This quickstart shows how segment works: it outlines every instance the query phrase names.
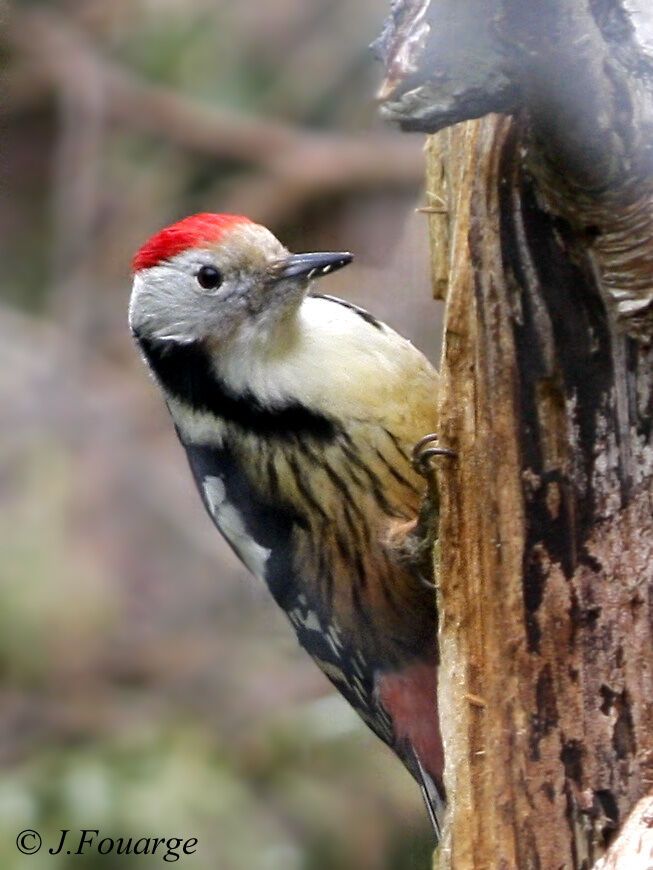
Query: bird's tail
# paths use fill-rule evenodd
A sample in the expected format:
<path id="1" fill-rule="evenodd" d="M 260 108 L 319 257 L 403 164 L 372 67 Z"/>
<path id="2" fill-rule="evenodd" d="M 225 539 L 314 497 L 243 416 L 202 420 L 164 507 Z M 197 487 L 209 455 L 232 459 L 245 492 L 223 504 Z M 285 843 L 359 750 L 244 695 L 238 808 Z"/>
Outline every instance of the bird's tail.
<path id="1" fill-rule="evenodd" d="M 440 842 L 442 829 L 446 807 L 446 799 L 443 787 L 437 784 L 424 767 L 418 755 L 414 751 L 414 755 L 419 775 L 421 791 L 434 832 L 436 839 L 436 843 Z"/>

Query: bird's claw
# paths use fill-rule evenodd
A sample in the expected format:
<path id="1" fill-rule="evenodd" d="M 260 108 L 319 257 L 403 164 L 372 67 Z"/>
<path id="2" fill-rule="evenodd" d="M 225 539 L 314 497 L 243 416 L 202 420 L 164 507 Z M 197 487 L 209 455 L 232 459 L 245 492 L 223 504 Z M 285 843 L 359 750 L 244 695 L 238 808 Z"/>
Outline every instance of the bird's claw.
<path id="1" fill-rule="evenodd" d="M 432 457 L 439 456 L 444 456 L 452 458 L 457 458 L 457 453 L 450 449 L 442 447 L 436 446 L 439 439 L 438 434 L 432 433 L 420 439 L 415 445 L 412 452 L 412 461 L 413 467 L 417 473 L 424 477 L 428 477 L 432 471 L 432 467 L 429 461 Z"/>

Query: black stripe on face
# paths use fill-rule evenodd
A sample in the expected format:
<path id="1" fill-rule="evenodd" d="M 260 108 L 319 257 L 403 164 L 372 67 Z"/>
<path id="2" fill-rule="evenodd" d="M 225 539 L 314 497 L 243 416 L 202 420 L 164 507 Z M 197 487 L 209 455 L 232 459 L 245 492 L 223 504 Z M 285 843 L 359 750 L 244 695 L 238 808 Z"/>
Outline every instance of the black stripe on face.
<path id="1" fill-rule="evenodd" d="M 218 418 L 235 424 L 256 435 L 286 439 L 301 435 L 323 442 L 334 440 L 336 433 L 335 423 L 329 418 L 310 409 L 297 402 L 291 401 L 281 406 L 265 406 L 251 393 L 236 394 L 213 372 L 209 353 L 201 343 L 178 344 L 171 341 L 156 341 L 136 336 L 138 342 L 160 384 L 169 395 L 183 402 L 193 410 L 209 412 Z"/>

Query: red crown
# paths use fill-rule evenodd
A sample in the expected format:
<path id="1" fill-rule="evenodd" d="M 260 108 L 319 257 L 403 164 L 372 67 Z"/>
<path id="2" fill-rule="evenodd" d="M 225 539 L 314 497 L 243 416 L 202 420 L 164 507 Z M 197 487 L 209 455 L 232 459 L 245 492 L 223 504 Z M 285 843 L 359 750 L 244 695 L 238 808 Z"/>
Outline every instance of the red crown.
<path id="1" fill-rule="evenodd" d="M 189 248 L 197 247 L 204 243 L 218 243 L 225 233 L 237 224 L 252 223 L 249 219 L 243 216 L 227 214 L 199 213 L 186 218 L 162 230 L 150 238 L 133 257 L 132 268 L 134 272 L 157 265 L 162 262 Z"/>

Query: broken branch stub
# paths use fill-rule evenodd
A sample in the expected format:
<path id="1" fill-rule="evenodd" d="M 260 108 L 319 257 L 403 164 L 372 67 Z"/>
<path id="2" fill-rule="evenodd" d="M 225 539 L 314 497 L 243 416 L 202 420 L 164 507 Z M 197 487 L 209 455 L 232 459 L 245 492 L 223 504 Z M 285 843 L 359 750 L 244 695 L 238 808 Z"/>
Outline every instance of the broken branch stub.
<path id="1" fill-rule="evenodd" d="M 601 291 L 626 332 L 648 340 L 653 330 L 653 6 L 645 0 L 542 0 L 536 3 L 511 0 L 401 0 L 396 3 L 375 48 L 385 64 L 386 77 L 379 93 L 381 114 L 408 130 L 435 132 L 451 124 L 497 112 L 521 117 L 522 157 L 548 210 L 569 222 L 593 258 Z"/>

